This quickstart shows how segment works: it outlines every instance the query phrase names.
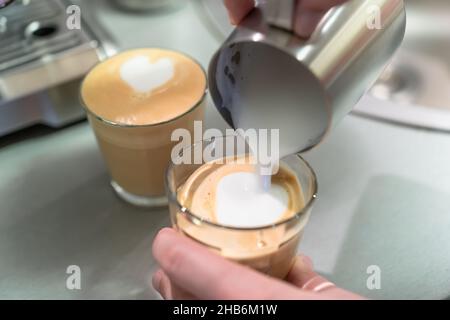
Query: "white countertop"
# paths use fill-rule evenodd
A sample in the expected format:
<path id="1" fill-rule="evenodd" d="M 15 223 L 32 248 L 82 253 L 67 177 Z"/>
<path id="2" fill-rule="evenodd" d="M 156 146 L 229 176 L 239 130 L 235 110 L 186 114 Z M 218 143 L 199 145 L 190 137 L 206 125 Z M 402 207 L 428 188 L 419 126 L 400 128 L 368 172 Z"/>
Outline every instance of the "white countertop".
<path id="1" fill-rule="evenodd" d="M 349 115 L 323 144 L 305 156 L 317 173 L 319 184 L 319 197 L 300 250 L 314 259 L 316 269 L 341 286 L 373 298 L 397 299 L 402 298 L 442 299 L 450 296 L 450 134 L 398 126 Z M 88 123 L 80 123 L 67 128 L 44 134 L 17 134 L 0 140 L 0 298 L 47 298 L 66 299 L 89 298 L 158 298 L 149 283 L 156 266 L 151 254 L 151 242 L 158 229 L 169 224 L 168 209 L 148 210 L 134 208 L 118 200 L 109 186 L 107 174 Z M 194 9 L 191 1 L 179 9 L 156 14 L 126 14 L 109 7 L 104 0 L 94 2 L 101 8 L 100 19 L 117 39 L 122 48 L 155 46 L 181 50 L 195 57 L 206 67 L 213 52 L 219 45 L 219 40 Z M 82 270 L 82 290 L 66 290 L 66 267 L 77 264 Z M 368 265 L 378 265 L 381 269 L 381 290 L 371 290 L 366 287 Z M 207 126 L 223 128 L 224 123 L 210 103 L 206 121 Z"/>

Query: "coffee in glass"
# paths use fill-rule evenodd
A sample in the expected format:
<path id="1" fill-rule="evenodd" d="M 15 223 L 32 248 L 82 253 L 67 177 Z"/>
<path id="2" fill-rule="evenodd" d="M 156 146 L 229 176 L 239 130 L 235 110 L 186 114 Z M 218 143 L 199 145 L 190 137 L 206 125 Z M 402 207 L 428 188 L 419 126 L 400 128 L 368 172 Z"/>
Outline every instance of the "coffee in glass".
<path id="1" fill-rule="evenodd" d="M 175 129 L 184 128 L 193 133 L 194 121 L 202 120 L 204 115 L 206 88 L 206 74 L 198 63 L 186 55 L 174 51 L 161 49 L 136 49 L 121 53 L 97 65 L 88 74 L 81 85 L 81 98 L 112 179 L 111 184 L 118 195 L 123 199 L 135 205 L 148 206 L 163 205 L 167 203 L 164 188 L 164 173 L 170 161 L 171 150 L 175 143 L 171 141 L 171 134 Z"/>

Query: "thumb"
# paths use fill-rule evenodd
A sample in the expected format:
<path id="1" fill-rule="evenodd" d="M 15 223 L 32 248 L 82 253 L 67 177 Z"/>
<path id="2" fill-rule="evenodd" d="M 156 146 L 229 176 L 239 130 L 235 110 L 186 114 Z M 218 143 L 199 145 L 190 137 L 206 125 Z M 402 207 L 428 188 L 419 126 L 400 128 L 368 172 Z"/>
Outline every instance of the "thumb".
<path id="1" fill-rule="evenodd" d="M 254 6 L 255 4 L 254 0 L 224 0 L 224 3 L 229 13 L 229 16 L 232 24 L 236 25 L 237 24 L 249 13 Z"/>

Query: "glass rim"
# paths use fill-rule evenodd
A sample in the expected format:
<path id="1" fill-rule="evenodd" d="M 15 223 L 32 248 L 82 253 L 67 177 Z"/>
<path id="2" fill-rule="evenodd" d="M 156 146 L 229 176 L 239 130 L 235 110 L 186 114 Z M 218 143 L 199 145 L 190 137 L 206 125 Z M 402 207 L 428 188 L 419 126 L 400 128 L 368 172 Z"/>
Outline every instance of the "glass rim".
<path id="1" fill-rule="evenodd" d="M 208 81 L 207 74 L 205 68 L 201 65 L 199 61 L 188 54 L 181 51 L 169 48 L 159 47 L 138 47 L 126 49 L 118 53 L 113 55 L 98 63 L 91 67 L 84 77 L 79 87 L 78 93 L 78 97 L 82 107 L 88 115 L 93 116 L 94 118 L 107 125 L 115 127 L 132 128 L 139 128 L 154 127 L 170 123 L 179 119 L 189 114 L 198 108 L 206 99 L 209 90 L 208 85 Z M 188 110 L 177 116 L 168 120 L 163 121 L 151 124 L 128 124 L 117 122 L 110 120 L 104 118 L 94 112 L 88 108 L 83 98 L 82 89 L 88 75 L 97 67 L 102 64 L 107 62 L 113 58 L 117 56 L 126 52 L 140 50 L 145 50 L 147 49 L 156 49 L 174 52 L 184 56 L 189 59 L 193 61 L 199 67 L 202 72 L 204 76 L 205 82 L 205 86 L 202 94 L 196 103 L 188 109 Z"/>
<path id="2" fill-rule="evenodd" d="M 180 211 L 191 219 L 195 219 L 201 221 L 201 222 L 214 227 L 222 229 L 238 231 L 258 231 L 275 228 L 300 218 L 302 216 L 309 210 L 310 210 L 317 198 L 318 190 L 317 176 L 310 164 L 298 153 L 287 156 L 283 158 L 294 156 L 304 164 L 312 177 L 312 183 L 313 187 L 312 194 L 302 209 L 290 217 L 274 223 L 256 227 L 235 227 L 227 225 L 224 225 L 213 222 L 208 219 L 198 216 L 189 209 L 181 204 L 178 200 L 177 195 L 177 191 L 172 190 L 169 181 L 169 175 L 177 165 L 171 160 L 165 174 L 165 183 L 168 194 L 169 203 L 173 200 Z M 198 141 L 191 145 L 182 148 L 181 150 L 189 150 L 205 142 L 211 142 L 215 139 L 220 138 L 235 137 L 232 135 L 228 135 L 226 136 L 214 137 L 210 139 Z"/>

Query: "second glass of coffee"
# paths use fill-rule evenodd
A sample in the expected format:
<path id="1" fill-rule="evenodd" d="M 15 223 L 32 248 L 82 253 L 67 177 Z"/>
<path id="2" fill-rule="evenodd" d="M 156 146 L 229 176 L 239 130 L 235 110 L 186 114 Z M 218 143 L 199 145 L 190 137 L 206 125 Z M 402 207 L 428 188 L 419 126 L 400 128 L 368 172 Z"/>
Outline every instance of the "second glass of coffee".
<path id="1" fill-rule="evenodd" d="M 192 133 L 194 129 L 194 121 L 202 121 L 204 114 L 206 87 L 206 76 L 204 70 L 196 61 L 185 55 L 174 51 L 159 49 L 137 49 L 124 52 L 106 60 L 92 69 L 83 81 L 81 89 L 81 98 L 112 179 L 111 184 L 118 196 L 132 204 L 142 206 L 159 206 L 167 203 L 164 188 L 164 175 L 171 158 L 171 151 L 176 142 L 171 141 L 172 132 L 176 129 L 185 129 Z"/>
<path id="2" fill-rule="evenodd" d="M 171 221 L 176 230 L 224 257 L 240 263 L 277 278 L 284 278 L 290 270 L 317 194 L 317 187 L 315 174 L 308 164 L 298 155 L 293 155 L 283 158 L 280 163 L 278 172 L 272 176 L 270 185 L 265 184 L 252 155 L 240 136 L 226 136 L 203 141 L 181 149 L 167 171 L 167 183 Z"/>

